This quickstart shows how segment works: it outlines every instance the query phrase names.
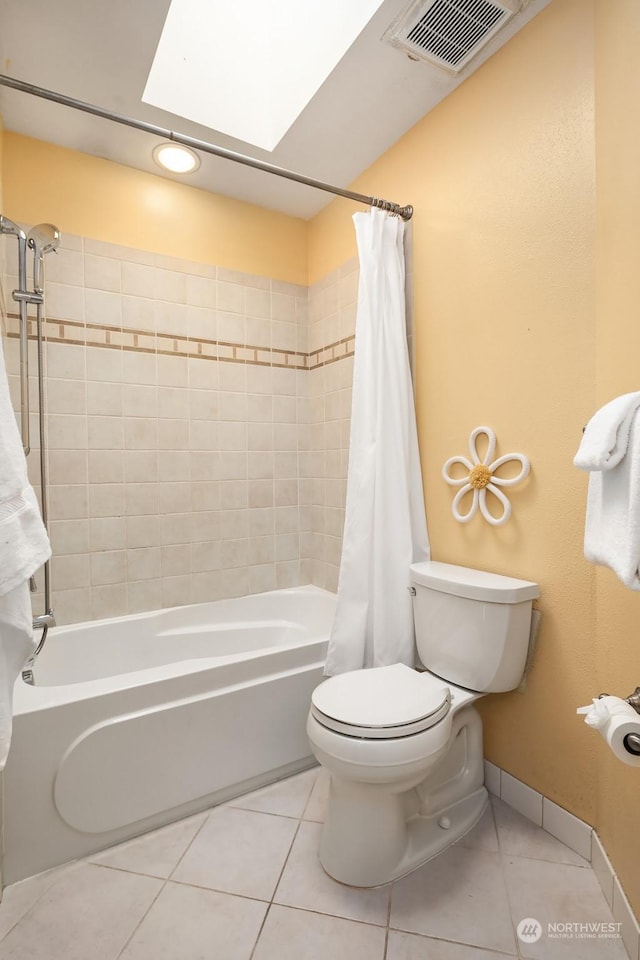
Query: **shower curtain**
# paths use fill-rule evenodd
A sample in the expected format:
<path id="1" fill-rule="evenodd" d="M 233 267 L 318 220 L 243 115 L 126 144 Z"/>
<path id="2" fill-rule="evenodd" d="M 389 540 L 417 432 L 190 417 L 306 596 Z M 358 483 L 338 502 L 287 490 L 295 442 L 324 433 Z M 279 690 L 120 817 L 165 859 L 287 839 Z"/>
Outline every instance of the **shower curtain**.
<path id="1" fill-rule="evenodd" d="M 354 215 L 360 267 L 345 524 L 336 611 L 324 673 L 328 676 L 365 667 L 382 666 L 400 662 L 412 665 L 415 659 L 412 603 L 409 591 L 409 567 L 412 562 L 429 559 L 429 547 L 418 450 L 414 402 L 406 336 L 404 274 L 404 222 L 377 209 Z"/>

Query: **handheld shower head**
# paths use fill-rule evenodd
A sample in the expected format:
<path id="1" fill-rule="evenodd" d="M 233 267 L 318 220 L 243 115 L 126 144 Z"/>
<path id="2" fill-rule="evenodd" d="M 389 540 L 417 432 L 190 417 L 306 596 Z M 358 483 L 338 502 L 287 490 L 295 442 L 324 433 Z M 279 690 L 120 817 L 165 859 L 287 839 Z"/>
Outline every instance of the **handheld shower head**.
<path id="1" fill-rule="evenodd" d="M 60 233 L 57 227 L 49 223 L 41 223 L 34 227 L 27 235 L 27 239 L 29 247 L 34 250 L 37 256 L 46 254 L 58 247 L 60 240 Z"/>
<path id="2" fill-rule="evenodd" d="M 49 223 L 42 223 L 34 227 L 27 236 L 27 241 L 28 245 L 34 252 L 34 274 L 33 279 L 35 292 L 39 293 L 43 293 L 42 276 L 42 269 L 44 257 L 46 254 L 57 249 L 60 241 L 60 233 L 57 227 Z"/>

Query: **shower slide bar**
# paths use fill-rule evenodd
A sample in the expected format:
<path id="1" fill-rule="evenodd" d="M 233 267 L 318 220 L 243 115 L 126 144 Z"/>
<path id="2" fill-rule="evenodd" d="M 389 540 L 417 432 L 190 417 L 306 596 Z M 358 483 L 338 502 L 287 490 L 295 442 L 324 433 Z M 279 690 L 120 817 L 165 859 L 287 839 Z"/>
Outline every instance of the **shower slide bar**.
<path id="1" fill-rule="evenodd" d="M 0 86 L 4 86 L 87 113 L 152 134 L 167 140 L 238 163 L 348 199 L 385 210 L 406 220 L 412 219 L 413 208 L 410 204 L 402 206 L 394 202 L 366 195 L 331 185 L 325 182 L 304 176 L 289 170 L 159 126 L 109 111 L 105 109 L 5 75 L 0 74 Z"/>
<path id="2" fill-rule="evenodd" d="M 18 243 L 18 289 L 12 292 L 13 298 L 19 305 L 20 379 L 20 418 L 21 436 L 25 457 L 30 454 L 29 410 L 28 304 L 36 305 L 36 326 L 39 433 L 39 457 L 41 488 L 41 513 L 44 526 L 48 529 L 46 441 L 45 424 L 44 363 L 42 326 L 43 322 L 42 311 L 44 300 L 43 265 L 44 256 L 57 248 L 60 238 L 59 230 L 52 225 L 44 223 L 36 226 L 28 234 L 12 221 L 0 214 L 0 234 L 15 236 Z M 22 674 L 26 682 L 33 683 L 32 667 L 45 642 L 49 627 L 55 626 L 54 612 L 51 605 L 50 561 L 46 561 L 44 568 L 44 599 L 45 613 L 33 618 L 33 629 L 42 629 L 42 636 L 35 650 L 30 657 Z M 33 289 L 29 290 L 27 286 L 27 247 L 33 251 Z M 33 593 L 36 589 L 35 578 L 30 579 L 30 588 Z"/>
<path id="3" fill-rule="evenodd" d="M 25 456 L 30 452 L 29 393 L 28 352 L 28 327 L 27 306 L 30 294 L 27 290 L 26 269 L 26 257 L 27 235 L 17 224 L 0 214 L 0 234 L 6 234 L 15 236 L 18 243 L 18 290 L 13 292 L 13 298 L 19 305 L 20 322 L 19 327 L 20 362 L 20 426 L 22 443 Z"/>

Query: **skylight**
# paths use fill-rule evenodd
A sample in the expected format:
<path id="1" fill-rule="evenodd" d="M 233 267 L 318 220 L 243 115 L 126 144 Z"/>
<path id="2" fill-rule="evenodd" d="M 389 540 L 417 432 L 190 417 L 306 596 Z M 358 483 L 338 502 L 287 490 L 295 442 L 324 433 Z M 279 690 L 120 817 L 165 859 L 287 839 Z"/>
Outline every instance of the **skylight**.
<path id="1" fill-rule="evenodd" d="M 172 0 L 142 99 L 152 105 L 269 151 L 273 150 L 372 17 L 384 0 L 213 0 Z"/>

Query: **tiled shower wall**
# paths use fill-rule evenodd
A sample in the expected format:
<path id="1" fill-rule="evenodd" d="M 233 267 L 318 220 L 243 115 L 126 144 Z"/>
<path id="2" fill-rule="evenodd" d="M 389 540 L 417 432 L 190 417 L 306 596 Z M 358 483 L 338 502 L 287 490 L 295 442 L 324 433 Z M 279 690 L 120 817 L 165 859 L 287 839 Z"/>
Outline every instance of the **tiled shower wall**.
<path id="1" fill-rule="evenodd" d="M 46 260 L 46 375 L 50 530 L 53 548 L 52 581 L 57 622 L 66 623 L 309 583 L 336 589 L 344 510 L 357 275 L 355 260 L 309 288 L 67 235 L 57 253 Z M 15 245 L 5 241 L 5 299 L 10 311 L 5 353 L 14 398 L 18 395 L 17 321 L 9 292 L 15 287 Z M 37 420 L 32 416 L 31 479 L 37 487 Z M 35 411 L 37 388 L 31 376 L 31 408 Z M 36 369 L 32 342 L 31 371 Z"/>
<path id="2" fill-rule="evenodd" d="M 302 502 L 310 507 L 310 528 L 301 535 L 304 555 L 310 564 L 312 582 L 332 591 L 337 589 L 344 520 L 353 368 L 353 343 L 358 285 L 358 262 L 353 259 L 309 288 L 309 347 L 311 351 L 320 350 L 324 344 L 344 344 L 345 356 L 340 360 L 311 368 L 308 374 L 306 395 L 302 401 L 308 428 L 301 436 L 301 450 L 300 457 Z"/>

